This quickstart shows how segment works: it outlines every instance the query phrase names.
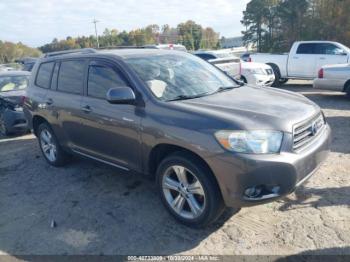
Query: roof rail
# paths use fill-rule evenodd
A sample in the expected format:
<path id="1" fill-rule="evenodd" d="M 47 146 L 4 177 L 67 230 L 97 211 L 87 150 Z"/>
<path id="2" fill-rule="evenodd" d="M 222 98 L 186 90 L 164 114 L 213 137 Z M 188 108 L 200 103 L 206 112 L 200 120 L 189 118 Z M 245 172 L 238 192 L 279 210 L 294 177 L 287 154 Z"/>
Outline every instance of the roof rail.
<path id="1" fill-rule="evenodd" d="M 106 47 L 101 47 L 97 50 L 103 50 L 118 49 L 144 49 L 148 47 L 142 46 L 108 46 Z"/>
<path id="2" fill-rule="evenodd" d="M 67 50 L 63 51 L 51 52 L 44 54 L 44 56 L 45 58 L 50 57 L 63 55 L 67 54 L 71 54 L 78 53 L 83 54 L 96 53 L 96 49 L 92 48 L 82 48 L 84 49 L 79 49 Z"/>

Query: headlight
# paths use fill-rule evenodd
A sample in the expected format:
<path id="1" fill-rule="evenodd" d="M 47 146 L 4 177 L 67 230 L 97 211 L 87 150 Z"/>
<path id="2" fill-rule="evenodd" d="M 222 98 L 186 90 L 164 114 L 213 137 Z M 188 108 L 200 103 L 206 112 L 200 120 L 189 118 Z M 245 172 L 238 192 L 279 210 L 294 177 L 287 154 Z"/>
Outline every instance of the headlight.
<path id="1" fill-rule="evenodd" d="M 258 154 L 268 154 L 279 153 L 283 137 L 283 132 L 277 131 L 263 131 L 265 130 L 257 131 L 229 131 L 223 130 L 215 133 L 215 136 L 220 144 L 225 148 L 230 151 L 239 153 Z"/>
<path id="2" fill-rule="evenodd" d="M 266 73 L 263 69 L 259 68 L 255 68 L 257 69 L 246 69 L 247 72 L 253 74 L 266 75 Z"/>

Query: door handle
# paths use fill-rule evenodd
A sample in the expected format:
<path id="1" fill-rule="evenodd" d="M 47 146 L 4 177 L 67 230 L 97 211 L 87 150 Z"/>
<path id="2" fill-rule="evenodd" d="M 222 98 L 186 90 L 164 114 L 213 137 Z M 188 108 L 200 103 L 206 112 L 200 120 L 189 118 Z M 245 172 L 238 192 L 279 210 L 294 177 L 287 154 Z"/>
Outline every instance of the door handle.
<path id="1" fill-rule="evenodd" d="M 325 60 L 327 58 L 323 57 L 320 57 L 320 60 Z"/>
<path id="2" fill-rule="evenodd" d="M 87 106 L 84 106 L 80 109 L 83 109 L 81 110 L 87 113 L 91 112 L 92 110 L 90 106 L 89 105 L 85 105 Z"/>
<path id="3" fill-rule="evenodd" d="M 46 102 L 47 105 L 52 105 L 54 103 L 53 99 L 49 98 L 48 98 Z"/>
<path id="4" fill-rule="evenodd" d="M 299 59 L 299 57 L 293 57 L 293 59 Z"/>

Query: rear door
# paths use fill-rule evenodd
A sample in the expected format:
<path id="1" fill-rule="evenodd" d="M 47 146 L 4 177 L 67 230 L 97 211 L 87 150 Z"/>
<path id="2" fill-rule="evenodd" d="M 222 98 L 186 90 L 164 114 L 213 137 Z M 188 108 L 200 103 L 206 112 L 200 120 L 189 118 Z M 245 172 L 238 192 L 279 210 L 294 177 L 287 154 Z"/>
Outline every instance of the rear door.
<path id="1" fill-rule="evenodd" d="M 317 54 L 317 64 L 315 70 L 315 75 L 317 76 L 318 71 L 325 65 L 342 64 L 346 64 L 348 59 L 347 53 L 340 47 L 332 43 L 318 43 L 317 46 L 316 50 Z"/>
<path id="2" fill-rule="evenodd" d="M 140 169 L 140 153 L 141 149 L 140 142 L 140 117 L 137 113 L 138 108 L 134 105 L 122 104 L 110 104 L 106 99 L 107 91 L 111 88 L 121 86 L 131 86 L 124 73 L 121 67 L 111 62 L 104 60 L 95 59 L 90 61 L 88 68 L 87 83 L 85 93 L 81 107 L 82 131 L 79 136 L 80 142 L 80 152 L 114 164 L 120 168 L 138 170 Z"/>
<path id="3" fill-rule="evenodd" d="M 291 53 L 288 60 L 288 76 L 292 77 L 303 78 L 312 78 L 315 76 L 316 60 L 318 57 L 316 53 L 315 55 L 316 44 L 314 43 L 300 43 L 296 50 L 297 51 L 291 52 Z"/>
<path id="4" fill-rule="evenodd" d="M 79 146 L 80 142 L 80 133 L 82 132 L 80 115 L 81 111 L 81 106 L 87 63 L 88 60 L 84 59 L 70 59 L 68 60 L 63 60 L 56 63 L 52 80 L 52 88 L 48 92 L 46 98 L 48 110 L 50 113 L 50 122 L 55 129 L 55 133 L 58 137 L 61 144 L 71 147 Z"/>

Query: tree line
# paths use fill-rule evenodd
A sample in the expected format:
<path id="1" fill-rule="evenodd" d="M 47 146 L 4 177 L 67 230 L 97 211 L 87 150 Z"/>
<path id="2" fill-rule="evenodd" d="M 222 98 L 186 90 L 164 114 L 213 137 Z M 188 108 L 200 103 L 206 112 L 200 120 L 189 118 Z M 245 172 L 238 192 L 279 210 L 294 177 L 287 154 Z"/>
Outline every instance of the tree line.
<path id="1" fill-rule="evenodd" d="M 284 52 L 288 51 L 294 41 L 301 40 L 328 40 L 337 41 L 349 46 L 350 42 L 350 0 L 251 0 L 247 5 L 246 9 L 243 13 L 242 23 L 246 29 L 242 32 L 244 45 L 252 45 L 256 47 L 259 52 Z"/>
<path id="2" fill-rule="evenodd" d="M 179 24 L 175 28 L 168 25 L 159 26 L 155 24 L 129 31 L 122 31 L 120 32 L 116 29 L 105 29 L 102 34 L 98 36 L 99 43 L 100 47 L 127 46 L 140 46 L 152 44 L 183 44 L 188 50 L 209 49 L 214 49 L 220 47 L 219 37 L 219 33 L 215 32 L 211 27 L 204 27 L 190 20 Z M 69 37 L 61 40 L 55 39 L 50 43 L 44 45 L 39 48 L 43 53 L 57 51 L 80 48 L 91 48 L 97 46 L 97 40 L 95 36 L 91 35 L 89 36 Z"/>
<path id="3" fill-rule="evenodd" d="M 4 42 L 0 40 L 0 64 L 3 64 L 15 62 L 16 59 L 27 57 L 37 57 L 41 55 L 41 53 L 39 49 L 29 47 L 21 43 Z"/>

